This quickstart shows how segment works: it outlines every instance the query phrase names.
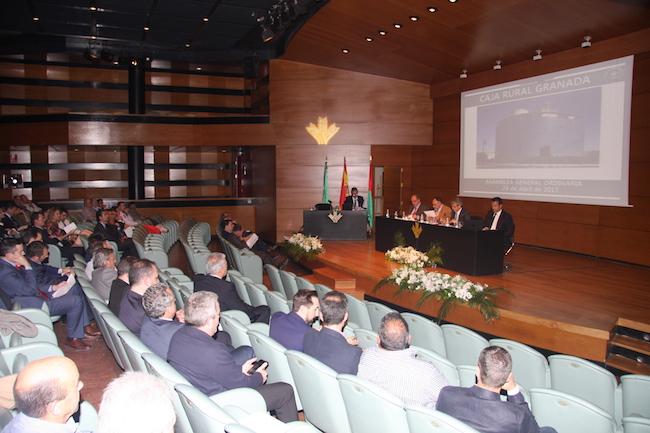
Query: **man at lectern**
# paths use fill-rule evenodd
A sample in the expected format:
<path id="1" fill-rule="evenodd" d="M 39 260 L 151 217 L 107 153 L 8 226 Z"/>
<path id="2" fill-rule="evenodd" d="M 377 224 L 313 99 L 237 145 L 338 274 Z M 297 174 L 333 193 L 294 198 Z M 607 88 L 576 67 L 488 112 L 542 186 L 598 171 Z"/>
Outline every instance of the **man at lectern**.
<path id="1" fill-rule="evenodd" d="M 491 201 L 491 209 L 487 214 L 484 220 L 483 226 L 483 230 L 504 230 L 504 252 L 508 250 L 513 243 L 515 229 L 515 225 L 512 216 L 503 209 L 503 200 L 499 197 L 494 197 Z"/>
<path id="2" fill-rule="evenodd" d="M 351 195 L 347 196 L 343 204 L 343 210 L 359 210 L 363 209 L 364 199 L 363 197 L 358 195 L 358 190 L 355 186 L 351 190 Z"/>

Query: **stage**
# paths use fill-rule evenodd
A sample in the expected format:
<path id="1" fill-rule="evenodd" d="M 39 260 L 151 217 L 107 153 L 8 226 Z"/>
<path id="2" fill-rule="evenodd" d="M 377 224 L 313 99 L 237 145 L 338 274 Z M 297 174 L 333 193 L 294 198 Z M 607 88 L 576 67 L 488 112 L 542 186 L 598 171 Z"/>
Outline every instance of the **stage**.
<path id="1" fill-rule="evenodd" d="M 631 265 L 570 253 L 517 245 L 505 261 L 512 266 L 507 273 L 489 276 L 465 276 L 471 280 L 507 289 L 512 295 L 501 295 L 497 302 L 501 317 L 493 322 L 487 324 L 476 310 L 463 306 L 454 308 L 446 320 L 489 334 L 518 341 L 550 351 L 570 354 L 605 363 L 611 330 L 618 324 L 634 323 L 647 333 L 650 328 L 650 268 Z M 430 316 L 436 316 L 439 305 L 434 301 L 428 301 L 419 308 L 415 304 L 419 296 L 414 294 L 403 294 L 396 298 L 394 287 L 385 287 L 374 293 L 372 289 L 376 282 L 390 273 L 396 265 L 385 261 L 383 253 L 375 251 L 373 240 L 365 241 L 324 241 L 326 251 L 316 260 L 306 265 L 315 273 L 309 279 L 334 285 L 344 291 L 355 292 L 360 297 L 367 295 Z M 457 274 L 439 267 L 440 272 Z"/>

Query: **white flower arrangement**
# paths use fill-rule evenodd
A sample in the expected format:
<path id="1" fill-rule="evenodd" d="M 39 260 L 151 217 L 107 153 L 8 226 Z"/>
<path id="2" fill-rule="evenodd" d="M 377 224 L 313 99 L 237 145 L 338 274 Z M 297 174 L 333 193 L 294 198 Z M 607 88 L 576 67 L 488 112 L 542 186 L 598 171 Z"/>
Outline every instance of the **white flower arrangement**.
<path id="1" fill-rule="evenodd" d="M 314 236 L 307 236 L 301 233 L 296 233 L 285 239 L 284 247 L 288 254 L 295 260 L 300 260 L 303 258 L 310 260 L 321 254 L 324 250 L 323 244 L 319 238 Z"/>
<path id="2" fill-rule="evenodd" d="M 377 290 L 385 284 L 392 283 L 398 287 L 398 294 L 404 291 L 421 293 L 418 305 L 431 298 L 439 300 L 441 305 L 437 320 L 441 322 L 455 303 L 464 303 L 478 308 L 485 319 L 489 321 L 498 318 L 498 311 L 496 307 L 495 299 L 498 293 L 505 290 L 500 288 L 493 288 L 477 283 L 472 282 L 460 275 L 453 276 L 438 272 L 428 272 L 421 268 L 404 265 L 392 271 L 390 275 L 379 282 L 374 290 Z"/>
<path id="3" fill-rule="evenodd" d="M 430 266 L 433 264 L 427 254 L 421 252 L 410 246 L 404 247 L 400 245 L 389 250 L 385 254 L 387 260 L 406 266 L 410 268 L 419 269 Z"/>

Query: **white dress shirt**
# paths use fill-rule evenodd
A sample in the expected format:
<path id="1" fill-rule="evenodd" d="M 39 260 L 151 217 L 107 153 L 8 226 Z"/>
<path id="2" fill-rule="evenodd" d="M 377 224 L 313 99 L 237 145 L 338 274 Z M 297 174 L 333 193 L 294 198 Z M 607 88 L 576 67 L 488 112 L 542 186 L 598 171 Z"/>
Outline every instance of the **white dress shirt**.
<path id="1" fill-rule="evenodd" d="M 493 221 L 491 225 L 490 230 L 496 230 L 497 228 L 498 221 L 502 211 L 500 210 L 494 214 L 494 216 Z"/>

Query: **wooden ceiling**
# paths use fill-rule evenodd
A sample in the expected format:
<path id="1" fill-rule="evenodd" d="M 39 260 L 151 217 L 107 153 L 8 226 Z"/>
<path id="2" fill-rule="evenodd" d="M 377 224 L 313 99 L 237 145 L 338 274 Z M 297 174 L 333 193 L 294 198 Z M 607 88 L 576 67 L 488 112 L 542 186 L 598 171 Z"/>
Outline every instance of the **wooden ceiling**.
<path id="1" fill-rule="evenodd" d="M 490 69 L 501 58 L 504 66 L 531 59 L 537 49 L 542 49 L 543 55 L 578 47 L 585 35 L 591 35 L 594 44 L 606 39 L 650 27 L 650 0 L 458 0 L 453 3 L 447 0 L 331 0 L 306 23 L 290 43 L 284 59 L 316 64 L 427 83 L 439 82 L 458 77 L 462 69 L 466 68 L 471 73 Z M 436 7 L 436 13 L 427 12 L 428 7 Z M 420 17 L 417 22 L 410 21 L 410 16 Z M 378 30 L 386 30 L 386 36 L 378 35 Z M 396 29 L 393 23 L 400 23 L 403 27 Z M 371 42 L 366 41 L 366 37 L 374 38 Z"/>

